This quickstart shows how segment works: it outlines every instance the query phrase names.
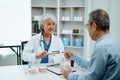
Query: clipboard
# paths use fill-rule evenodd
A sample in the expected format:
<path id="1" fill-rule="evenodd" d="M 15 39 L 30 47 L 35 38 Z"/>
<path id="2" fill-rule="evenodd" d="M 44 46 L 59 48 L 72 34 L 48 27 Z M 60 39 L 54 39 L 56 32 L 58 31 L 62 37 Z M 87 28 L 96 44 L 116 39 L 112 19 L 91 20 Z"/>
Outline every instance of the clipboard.
<path id="1" fill-rule="evenodd" d="M 51 72 L 58 75 L 62 75 L 61 71 L 62 67 L 63 66 L 58 65 L 58 66 L 47 67 L 46 69 Z M 75 68 L 74 70 L 73 68 L 72 72 L 76 72 Z"/>
<path id="2" fill-rule="evenodd" d="M 59 75 L 63 75 L 61 73 L 61 69 L 63 69 L 58 66 L 53 66 L 51 67 L 47 67 L 47 70 L 53 73 Z"/>

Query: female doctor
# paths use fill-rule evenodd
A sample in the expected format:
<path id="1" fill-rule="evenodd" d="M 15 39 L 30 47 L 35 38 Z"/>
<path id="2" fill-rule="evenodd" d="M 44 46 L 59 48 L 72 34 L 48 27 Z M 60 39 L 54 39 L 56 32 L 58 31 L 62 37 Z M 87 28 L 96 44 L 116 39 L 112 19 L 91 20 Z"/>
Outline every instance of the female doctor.
<path id="1" fill-rule="evenodd" d="M 49 53 L 51 53 L 53 51 L 60 51 L 60 54 L 63 50 L 64 52 L 64 47 L 61 39 L 58 37 L 54 35 L 53 34 L 54 30 L 55 32 L 56 23 L 56 19 L 53 15 L 49 14 L 45 14 L 41 16 L 38 23 L 40 27 L 41 31 L 40 33 L 33 36 L 28 42 L 25 47 L 23 51 L 23 55 L 22 57 L 24 61 L 38 61 L 40 63 L 47 63 L 52 62 L 54 57 L 57 57 L 54 55 L 58 55 L 59 56 L 58 60 L 60 57 L 64 59 L 64 56 L 61 54 L 49 55 Z"/>

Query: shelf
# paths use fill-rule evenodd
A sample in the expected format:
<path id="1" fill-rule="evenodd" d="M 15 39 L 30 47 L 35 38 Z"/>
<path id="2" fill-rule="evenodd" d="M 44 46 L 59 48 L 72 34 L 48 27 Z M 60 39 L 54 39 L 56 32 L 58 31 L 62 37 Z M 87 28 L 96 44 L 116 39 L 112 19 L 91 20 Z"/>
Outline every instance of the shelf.
<path id="1" fill-rule="evenodd" d="M 60 6 L 84 6 L 85 4 L 85 0 L 60 0 Z"/>
<path id="2" fill-rule="evenodd" d="M 57 7 L 57 0 L 31 0 L 31 5 L 34 6 L 38 6 L 42 7 L 46 6 L 51 7 Z"/>
<path id="3" fill-rule="evenodd" d="M 58 8 L 55 6 L 46 6 L 36 5 L 32 5 L 32 8 L 44 8 L 42 7 L 47 8 Z"/>
<path id="4" fill-rule="evenodd" d="M 31 10 L 32 8 L 31 12 L 32 10 L 32 17 L 37 16 L 39 16 L 44 13 L 44 8 L 36 7 L 32 7 Z"/>
<path id="5" fill-rule="evenodd" d="M 45 9 L 45 13 L 49 13 L 56 16 L 57 18 L 57 8 L 50 8 L 46 7 Z"/>
<path id="6" fill-rule="evenodd" d="M 85 8 L 85 6 L 61 6 L 58 8 Z"/>
<path id="7" fill-rule="evenodd" d="M 39 16 L 38 17 L 43 14 L 48 13 L 49 13 L 56 16 L 57 20 L 57 24 L 58 23 L 54 33 L 53 34 L 60 37 L 65 45 L 64 40 L 65 38 L 66 40 L 67 38 L 68 42 L 69 43 L 65 44 L 69 46 L 64 46 L 65 50 L 66 52 L 66 50 L 78 53 L 82 56 L 84 55 L 85 45 L 84 46 L 85 40 L 85 32 L 84 34 L 85 30 L 84 27 L 86 19 L 85 20 L 86 8 L 87 8 L 86 4 L 86 0 L 33 0 L 31 1 L 32 7 L 31 5 L 32 13 L 32 24 L 36 23 L 38 21 L 36 17 L 35 19 L 35 16 Z M 77 42 L 78 40 L 78 44 L 81 44 L 79 45 L 77 45 Z M 37 34 L 35 33 L 33 32 L 33 34 Z M 78 46 L 80 47 L 75 47 Z"/>
<path id="8" fill-rule="evenodd" d="M 83 49 L 83 47 L 79 47 L 71 46 L 63 46 L 66 48 L 72 48 L 79 49 Z"/>
<path id="9" fill-rule="evenodd" d="M 59 20 L 61 21 L 65 22 L 64 21 L 74 22 L 78 21 L 79 22 L 84 22 L 84 20 Z"/>
<path id="10" fill-rule="evenodd" d="M 60 35 L 79 35 L 84 36 L 84 34 L 74 33 L 60 33 Z"/>

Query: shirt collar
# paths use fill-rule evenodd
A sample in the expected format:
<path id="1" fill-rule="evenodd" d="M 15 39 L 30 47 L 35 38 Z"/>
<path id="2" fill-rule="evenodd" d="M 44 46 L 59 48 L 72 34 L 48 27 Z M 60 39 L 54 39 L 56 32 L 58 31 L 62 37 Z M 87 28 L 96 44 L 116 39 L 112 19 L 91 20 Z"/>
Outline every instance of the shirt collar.
<path id="1" fill-rule="evenodd" d="M 108 33 L 104 35 L 97 40 L 95 44 L 99 43 L 99 42 L 105 38 L 106 37 L 111 35 Z"/>

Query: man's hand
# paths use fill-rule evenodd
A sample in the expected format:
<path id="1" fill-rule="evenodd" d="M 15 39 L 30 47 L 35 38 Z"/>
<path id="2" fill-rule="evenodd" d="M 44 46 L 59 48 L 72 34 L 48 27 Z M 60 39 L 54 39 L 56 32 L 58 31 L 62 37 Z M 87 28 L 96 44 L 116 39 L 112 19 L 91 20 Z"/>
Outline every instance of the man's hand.
<path id="1" fill-rule="evenodd" d="M 61 72 L 64 77 L 64 78 L 68 78 L 69 73 L 73 71 L 72 70 L 68 65 L 67 68 L 68 69 L 62 69 Z"/>
<path id="2" fill-rule="evenodd" d="M 63 52 L 66 59 L 71 59 L 71 58 L 73 55 L 73 53 L 71 52 Z"/>

